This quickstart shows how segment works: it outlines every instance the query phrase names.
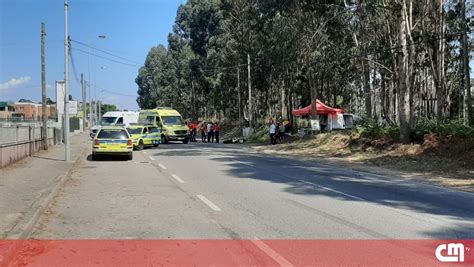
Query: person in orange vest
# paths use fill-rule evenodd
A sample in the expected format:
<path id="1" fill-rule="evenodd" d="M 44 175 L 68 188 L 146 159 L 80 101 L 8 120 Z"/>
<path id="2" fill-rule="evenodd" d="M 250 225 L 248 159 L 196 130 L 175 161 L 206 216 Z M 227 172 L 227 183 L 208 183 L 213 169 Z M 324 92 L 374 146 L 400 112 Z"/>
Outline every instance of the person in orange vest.
<path id="1" fill-rule="evenodd" d="M 216 143 L 219 143 L 219 139 L 220 127 L 218 123 L 216 122 L 213 127 L 214 135 Z"/>
<path id="2" fill-rule="evenodd" d="M 196 142 L 196 137 L 197 127 L 196 123 L 192 122 L 189 122 L 188 127 L 190 131 L 190 141 L 192 142 Z"/>

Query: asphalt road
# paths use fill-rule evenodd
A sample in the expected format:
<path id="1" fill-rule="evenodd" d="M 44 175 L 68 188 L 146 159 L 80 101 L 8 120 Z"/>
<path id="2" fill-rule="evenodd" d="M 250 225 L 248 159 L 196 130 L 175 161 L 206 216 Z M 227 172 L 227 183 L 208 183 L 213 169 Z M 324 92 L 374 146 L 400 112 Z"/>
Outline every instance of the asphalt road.
<path id="1" fill-rule="evenodd" d="M 348 169 L 255 153 L 245 146 L 217 144 L 182 144 L 176 143 L 135 152 L 133 161 L 107 159 L 96 161 L 84 158 L 76 167 L 61 193 L 56 198 L 48 212 L 42 216 L 34 231 L 33 238 L 45 239 L 281 239 L 443 239 L 474 238 L 474 194 L 355 171 Z"/>

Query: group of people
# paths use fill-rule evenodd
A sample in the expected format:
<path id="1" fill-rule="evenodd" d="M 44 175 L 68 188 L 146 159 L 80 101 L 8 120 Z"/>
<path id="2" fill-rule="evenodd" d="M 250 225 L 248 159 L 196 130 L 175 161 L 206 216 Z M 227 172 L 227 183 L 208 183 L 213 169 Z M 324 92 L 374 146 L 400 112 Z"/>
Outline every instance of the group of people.
<path id="1" fill-rule="evenodd" d="M 194 123 L 188 123 L 188 126 L 190 130 L 191 135 L 190 140 L 192 142 L 197 142 L 196 138 L 197 134 L 198 129 L 199 130 L 201 134 L 201 140 L 204 144 L 205 142 L 214 143 L 218 143 L 220 142 L 219 135 L 221 129 L 220 125 L 216 122 L 215 123 L 211 122 L 204 122 L 200 124 Z"/>
<path id="2" fill-rule="evenodd" d="M 273 145 L 277 144 L 277 142 L 280 142 L 282 144 L 284 144 L 285 143 L 286 131 L 285 123 L 283 122 L 284 121 L 275 123 L 274 120 L 271 120 L 270 123 L 269 131 L 270 139 L 270 143 Z"/>

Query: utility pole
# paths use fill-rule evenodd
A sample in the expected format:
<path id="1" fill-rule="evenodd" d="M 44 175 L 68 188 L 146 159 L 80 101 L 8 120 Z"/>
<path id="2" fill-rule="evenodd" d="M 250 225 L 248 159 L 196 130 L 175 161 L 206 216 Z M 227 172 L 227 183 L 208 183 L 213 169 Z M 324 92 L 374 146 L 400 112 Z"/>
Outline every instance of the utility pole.
<path id="1" fill-rule="evenodd" d="M 92 100 L 91 95 L 92 97 L 91 90 L 91 86 L 90 81 L 86 81 L 86 86 L 88 86 L 89 104 L 89 126 L 91 127 L 93 126 L 92 121 L 92 115 L 93 117 L 92 108 Z"/>
<path id="2" fill-rule="evenodd" d="M 65 162 L 71 162 L 71 150 L 70 152 L 71 147 L 69 135 L 69 94 L 69 53 L 70 43 L 68 29 L 68 0 L 64 0 L 64 27 L 65 41 L 64 39 L 65 44 L 64 73 L 64 91 L 65 91 L 64 95 L 65 99 L 64 109 L 64 126 L 65 152 Z"/>
<path id="3" fill-rule="evenodd" d="M 92 100 L 93 102 L 91 91 L 91 85 L 90 83 L 91 79 L 90 66 L 90 62 L 91 44 L 92 40 L 89 40 L 88 48 L 88 80 L 89 96 L 89 125 L 91 128 L 94 124 L 93 123 L 93 117 Z"/>
<path id="4" fill-rule="evenodd" d="M 237 69 L 237 82 L 238 100 L 238 113 L 239 121 L 239 125 L 240 127 L 242 122 L 241 117 L 241 98 L 240 81 L 240 66 L 238 66 Z"/>
<path id="5" fill-rule="evenodd" d="M 98 101 L 98 121 L 100 122 L 102 115 L 101 108 L 102 102 L 100 101 Z"/>
<path id="6" fill-rule="evenodd" d="M 83 131 L 87 130 L 86 129 L 86 125 L 87 109 L 86 95 L 86 91 L 84 79 L 84 75 L 85 74 L 81 73 L 81 79 L 82 97 L 82 102 L 83 122 L 82 120 Z"/>
<path id="7" fill-rule="evenodd" d="M 97 110 L 98 112 L 97 106 L 98 104 L 97 93 L 96 80 L 94 83 L 94 101 L 95 99 L 94 106 L 94 121 L 96 126 L 98 123 L 98 114 Z"/>
<path id="8" fill-rule="evenodd" d="M 47 121 L 46 90 L 46 78 L 45 55 L 45 40 L 46 36 L 45 25 L 43 22 L 41 25 L 41 69 L 42 91 L 42 130 L 43 144 L 43 148 L 44 150 L 48 150 L 48 144 Z"/>
<path id="9" fill-rule="evenodd" d="M 247 56 L 247 60 L 248 76 L 248 98 L 249 96 L 248 103 L 248 110 L 249 122 L 249 126 L 251 129 L 253 125 L 252 122 L 252 100 L 252 95 L 251 80 L 251 76 L 250 55 L 248 52 Z"/>

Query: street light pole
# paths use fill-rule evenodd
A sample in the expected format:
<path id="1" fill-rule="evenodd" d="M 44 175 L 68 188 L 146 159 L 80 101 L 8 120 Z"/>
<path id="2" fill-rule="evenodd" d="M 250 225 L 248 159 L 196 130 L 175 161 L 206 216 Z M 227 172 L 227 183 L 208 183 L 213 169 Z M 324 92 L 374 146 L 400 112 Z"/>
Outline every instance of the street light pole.
<path id="1" fill-rule="evenodd" d="M 64 70 L 64 98 L 65 103 L 64 108 L 64 130 L 65 152 L 65 161 L 70 163 L 71 159 L 71 153 L 70 149 L 71 147 L 69 135 L 69 76 L 69 45 L 70 47 L 68 28 L 68 0 L 64 0 L 64 23 L 65 47 Z"/>
<path id="2" fill-rule="evenodd" d="M 97 97 L 97 85 L 96 87 L 97 81 L 96 76 L 95 74 L 94 91 L 94 98 L 96 99 L 95 106 L 95 114 L 97 123 L 99 120 L 100 122 L 101 116 L 101 104 Z M 98 69 L 103 70 L 106 68 L 103 66 L 102 66 Z"/>
<path id="3" fill-rule="evenodd" d="M 82 98 L 82 112 L 83 114 L 82 119 L 83 117 L 82 124 L 82 130 L 85 131 L 86 129 L 87 106 L 86 97 L 86 90 L 84 78 L 84 74 L 82 72 L 81 75 L 81 80 Z"/>
<path id="4" fill-rule="evenodd" d="M 94 119 L 96 126 L 98 123 L 98 115 L 97 104 L 98 106 L 97 101 L 98 103 L 97 97 L 97 93 L 96 78 L 94 80 L 94 101 L 95 99 L 94 106 Z"/>

